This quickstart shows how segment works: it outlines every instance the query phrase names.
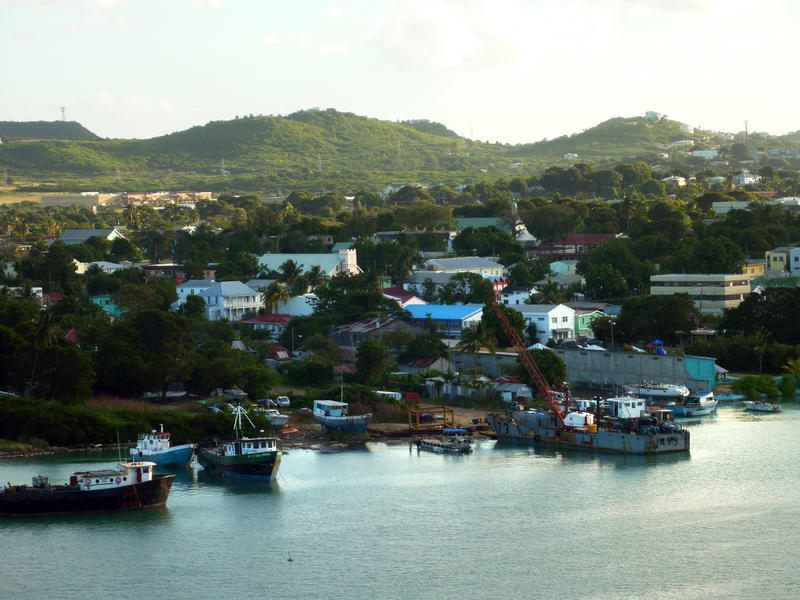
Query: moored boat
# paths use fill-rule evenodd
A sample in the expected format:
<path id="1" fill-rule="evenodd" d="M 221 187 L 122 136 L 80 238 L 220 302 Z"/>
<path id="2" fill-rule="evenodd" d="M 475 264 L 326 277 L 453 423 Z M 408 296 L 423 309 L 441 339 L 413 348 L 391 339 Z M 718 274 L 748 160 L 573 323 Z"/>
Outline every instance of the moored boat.
<path id="1" fill-rule="evenodd" d="M 657 401 L 679 400 L 684 399 L 690 396 L 690 391 L 686 386 L 678 384 L 647 382 L 642 382 L 637 384 L 628 384 L 623 386 L 623 391 L 626 395 L 639 397 L 643 397 Z"/>
<path id="2" fill-rule="evenodd" d="M 670 420 L 671 411 L 664 410 L 649 414 L 645 410 L 645 402 L 642 398 L 625 397 L 607 398 L 607 414 L 596 421 L 596 414 L 577 411 L 567 414 L 562 423 L 554 413 L 539 409 L 526 410 L 521 407 L 514 407 L 506 414 L 489 414 L 487 421 L 500 440 L 585 450 L 631 454 L 655 454 L 690 451 L 690 433 Z"/>
<path id="3" fill-rule="evenodd" d="M 437 453 L 458 454 L 464 454 L 472 452 L 472 442 L 468 434 L 467 430 L 459 428 L 453 428 L 451 429 L 443 429 L 441 437 L 428 437 L 418 438 L 414 441 L 418 449 Z"/>
<path id="4" fill-rule="evenodd" d="M 139 434 L 136 447 L 130 449 L 131 459 L 140 461 L 147 460 L 162 466 L 169 465 L 186 466 L 190 463 L 195 450 L 195 444 L 186 444 L 175 446 L 170 446 L 170 432 L 163 432 L 163 424 L 160 431 L 153 430 L 149 433 Z"/>
<path id="5" fill-rule="evenodd" d="M 682 402 L 677 402 L 666 405 L 668 408 L 674 411 L 675 415 L 679 417 L 696 417 L 710 414 L 716 410 L 718 402 L 714 396 L 713 392 L 707 392 L 705 393 L 693 393 Z"/>
<path id="6" fill-rule="evenodd" d="M 0 516 L 47 515 L 77 513 L 87 513 L 138 509 L 165 506 L 175 475 L 154 475 L 155 462 L 142 462 L 122 462 L 114 469 L 101 469 L 75 472 L 70 477 L 69 483 L 61 485 L 51 485 L 47 477 L 39 476 L 33 478 L 32 485 L 9 485 L 0 491 Z"/>
<path id="7" fill-rule="evenodd" d="M 197 459 L 206 471 L 221 478 L 228 478 L 255 481 L 270 481 L 276 477 L 279 469 L 282 453 L 277 446 L 277 437 L 242 437 L 242 415 L 254 426 L 243 407 L 237 405 L 234 409 L 234 439 L 205 446 L 201 445 L 197 450 Z"/>
<path id="8" fill-rule="evenodd" d="M 348 415 L 348 404 L 343 402 L 328 400 L 314 400 L 313 415 L 322 426 L 323 431 L 336 431 L 345 433 L 358 434 L 363 433 L 371 422 L 372 414 L 368 413 L 363 415 L 351 416 Z"/>
<path id="9" fill-rule="evenodd" d="M 781 408 L 777 405 L 762 401 L 758 400 L 754 401 L 745 401 L 744 404 L 747 410 L 755 412 L 776 413 L 781 412 Z"/>

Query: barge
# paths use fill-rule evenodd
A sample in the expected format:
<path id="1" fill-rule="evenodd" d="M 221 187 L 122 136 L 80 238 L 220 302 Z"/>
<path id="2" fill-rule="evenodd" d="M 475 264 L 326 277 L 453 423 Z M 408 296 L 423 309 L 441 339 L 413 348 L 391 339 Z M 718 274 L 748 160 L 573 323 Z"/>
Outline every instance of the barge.
<path id="1" fill-rule="evenodd" d="M 507 414 L 489 414 L 487 421 L 500 441 L 514 442 L 582 450 L 631 454 L 658 454 L 676 452 L 688 452 L 690 448 L 690 433 L 667 418 L 669 411 L 662 411 L 654 416 L 644 413 L 644 400 L 633 398 L 608 398 L 609 415 L 596 422 L 594 413 L 578 412 L 569 413 L 563 424 L 555 413 L 538 409 L 526 410 L 522 407 L 513 406 Z"/>

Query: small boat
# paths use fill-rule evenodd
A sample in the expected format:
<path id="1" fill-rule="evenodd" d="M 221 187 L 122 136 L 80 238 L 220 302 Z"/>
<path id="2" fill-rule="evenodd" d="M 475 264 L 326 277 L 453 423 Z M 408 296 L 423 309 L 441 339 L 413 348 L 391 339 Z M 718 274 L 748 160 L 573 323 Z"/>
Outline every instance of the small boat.
<path id="1" fill-rule="evenodd" d="M 745 401 L 744 404 L 747 410 L 757 412 L 773 413 L 777 413 L 781 412 L 781 408 L 777 405 L 762 401 Z"/>
<path id="2" fill-rule="evenodd" d="M 668 408 L 674 411 L 675 415 L 679 417 L 696 417 L 710 414 L 716 410 L 718 402 L 711 391 L 706 393 L 696 393 L 692 394 L 683 402 L 677 402 L 673 404 L 669 404 Z"/>
<path id="3" fill-rule="evenodd" d="M 277 427 L 281 427 L 285 425 L 289 420 L 289 415 L 284 415 L 280 413 L 277 409 L 266 409 L 263 413 L 270 422 L 272 426 Z"/>
<path id="4" fill-rule="evenodd" d="M 233 410 L 235 439 L 206 446 L 201 445 L 197 450 L 197 459 L 207 472 L 217 475 L 221 478 L 228 478 L 255 481 L 270 481 L 276 477 L 279 469 L 282 453 L 277 446 L 277 437 L 242 437 L 242 415 L 255 428 L 244 407 L 236 406 Z"/>
<path id="5" fill-rule="evenodd" d="M 648 382 L 644 382 L 637 384 L 623 385 L 623 390 L 624 394 L 631 396 L 651 398 L 655 400 L 667 400 L 672 399 L 676 400 L 688 397 L 691 393 L 685 385 Z"/>
<path id="6" fill-rule="evenodd" d="M 464 454 L 472 452 L 472 442 L 468 434 L 467 430 L 458 428 L 452 429 L 443 429 L 441 437 L 436 438 L 432 437 L 419 438 L 414 441 L 419 449 L 437 453 L 460 454 Z"/>
<path id="7" fill-rule="evenodd" d="M 355 416 L 348 416 L 348 404 L 343 402 L 328 400 L 314 400 L 313 415 L 322 426 L 323 431 L 337 431 L 345 433 L 358 434 L 364 433 L 371 421 L 372 417 L 371 413 Z"/>
<path id="8" fill-rule="evenodd" d="M 69 483 L 61 485 L 51 485 L 46 476 L 33 477 L 32 485 L 9 485 L 0 492 L 0 516 L 46 515 L 101 512 L 121 510 L 133 510 L 165 506 L 175 475 L 154 475 L 155 462 L 120 462 L 116 469 L 103 469 L 75 472 L 70 476 Z"/>
<path id="9" fill-rule="evenodd" d="M 170 446 L 170 433 L 163 431 L 163 424 L 160 431 L 153 430 L 149 433 L 139 434 L 136 447 L 130 449 L 131 459 L 137 461 L 147 460 L 162 466 L 171 465 L 186 466 L 191 462 L 195 449 L 195 444 L 186 444 L 175 446 Z"/>

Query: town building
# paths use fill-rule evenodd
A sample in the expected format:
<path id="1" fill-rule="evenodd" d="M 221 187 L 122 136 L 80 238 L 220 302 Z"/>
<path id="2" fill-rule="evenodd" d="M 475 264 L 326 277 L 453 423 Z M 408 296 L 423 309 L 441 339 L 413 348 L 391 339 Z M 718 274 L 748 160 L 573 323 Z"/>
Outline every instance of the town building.
<path id="1" fill-rule="evenodd" d="M 594 248 L 617 236 L 612 233 L 602 233 L 598 234 L 582 233 L 578 234 L 574 233 L 568 235 L 563 239 L 547 243 L 543 243 L 527 252 L 529 255 L 538 256 L 550 256 L 559 259 L 580 259 L 588 256 Z"/>
<path id="2" fill-rule="evenodd" d="M 709 314 L 722 315 L 725 309 L 736 308 L 751 292 L 750 276 L 741 274 L 665 274 L 650 276 L 650 295 L 668 295 L 684 293 L 689 295 L 698 311 L 702 314 Z"/>
<path id="3" fill-rule="evenodd" d="M 329 253 L 285 254 L 264 254 L 258 260 L 259 270 L 263 273 L 280 272 L 281 266 L 290 260 L 300 266 L 303 272 L 309 271 L 317 265 L 320 269 L 323 276 L 328 278 L 345 273 L 354 275 L 362 272 L 357 263 L 357 254 L 355 249 L 342 249 L 336 254 Z"/>
<path id="4" fill-rule="evenodd" d="M 500 291 L 500 301 L 506 305 L 516 305 L 523 304 L 528 300 L 530 300 L 531 296 L 536 293 L 536 286 L 519 286 L 507 285 Z"/>
<path id="5" fill-rule="evenodd" d="M 527 329 L 535 324 L 536 330 L 536 339 L 528 339 L 532 343 L 540 343 L 545 344 L 551 339 L 558 341 L 567 341 L 575 339 L 575 310 L 563 304 L 521 304 L 519 305 L 509 305 L 509 308 L 516 310 L 522 314 Z"/>
<path id="6" fill-rule="evenodd" d="M 420 305 L 427 304 L 427 302 L 415 294 L 401 287 L 388 287 L 382 289 L 382 292 L 385 297 L 392 299 L 398 302 L 402 308 L 404 308 L 409 305 Z"/>
<path id="7" fill-rule="evenodd" d="M 760 182 L 762 178 L 760 175 L 748 172 L 749 171 L 744 171 L 734 176 L 733 180 L 735 184 L 741 186 L 752 185 L 756 184 Z"/>
<path id="8" fill-rule="evenodd" d="M 469 304 L 463 305 L 429 305 L 410 305 L 406 309 L 411 315 L 412 320 L 423 327 L 428 319 L 430 319 L 440 335 L 445 338 L 460 339 L 465 328 L 482 320 L 482 305 Z"/>
<path id="9" fill-rule="evenodd" d="M 64 231 L 58 239 L 58 241 L 66 245 L 74 245 L 86 243 L 91 237 L 98 237 L 111 242 L 115 239 L 125 237 L 115 228 L 109 229 L 69 229 Z"/>
<path id="10" fill-rule="evenodd" d="M 458 231 L 406 231 L 385 231 L 377 232 L 371 237 L 376 243 L 385 242 L 394 242 L 406 238 L 410 238 L 422 236 L 433 236 L 441 238 L 444 241 L 446 252 L 453 252 L 453 241 L 458 235 Z"/>
<path id="11" fill-rule="evenodd" d="M 102 194 L 98 192 L 85 192 L 76 194 L 50 194 L 41 196 L 41 205 L 43 208 L 52 207 L 87 207 L 94 208 L 107 205 L 120 198 L 120 194 L 110 193 L 106 194 Z"/>
<path id="12" fill-rule="evenodd" d="M 757 277 L 761 277 L 765 275 L 766 267 L 766 263 L 765 259 L 748 259 L 743 267 L 742 273 L 751 277 L 751 279 Z"/>
<path id="13" fill-rule="evenodd" d="M 789 247 L 778 247 L 766 252 L 765 253 L 766 272 L 783 272 L 788 271 L 790 262 L 789 257 Z"/>
<path id="14" fill-rule="evenodd" d="M 429 272 L 462 273 L 469 272 L 489 275 L 499 277 L 503 277 L 503 265 L 499 263 L 494 258 L 474 257 L 459 257 L 455 258 L 443 258 L 429 259 L 422 264 L 424 270 Z"/>
<path id="15" fill-rule="evenodd" d="M 372 318 L 347 324 L 334 328 L 331 333 L 331 337 L 339 346 L 354 349 L 365 339 L 379 339 L 391 333 L 398 331 L 404 331 L 414 335 L 425 333 L 425 328 L 418 323 L 414 323 L 400 318 Z"/>
<path id="16" fill-rule="evenodd" d="M 240 321 L 246 314 L 257 311 L 263 307 L 263 298 L 261 294 L 239 281 L 228 281 L 224 282 L 216 282 L 211 286 L 197 294 L 205 300 L 206 317 L 210 321 L 225 319 L 233 321 Z"/>
<path id="17" fill-rule="evenodd" d="M 278 339 L 283 333 L 293 318 L 291 315 L 281 314 L 269 314 L 256 316 L 242 321 L 242 325 L 246 325 L 255 330 L 265 331 L 271 335 L 274 339 Z"/>

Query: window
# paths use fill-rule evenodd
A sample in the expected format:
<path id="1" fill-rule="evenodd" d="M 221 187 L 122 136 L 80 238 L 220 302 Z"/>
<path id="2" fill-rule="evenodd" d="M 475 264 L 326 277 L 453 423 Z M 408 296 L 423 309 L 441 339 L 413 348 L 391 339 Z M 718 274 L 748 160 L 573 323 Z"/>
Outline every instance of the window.
<path id="1" fill-rule="evenodd" d="M 565 316 L 562 317 L 562 322 L 566 323 L 567 322 L 569 321 L 569 317 Z"/>
<path id="2" fill-rule="evenodd" d="M 557 324 L 558 320 L 557 322 L 557 317 L 551 317 L 551 323 L 556 324 Z"/>

